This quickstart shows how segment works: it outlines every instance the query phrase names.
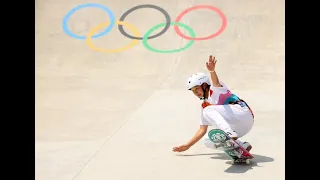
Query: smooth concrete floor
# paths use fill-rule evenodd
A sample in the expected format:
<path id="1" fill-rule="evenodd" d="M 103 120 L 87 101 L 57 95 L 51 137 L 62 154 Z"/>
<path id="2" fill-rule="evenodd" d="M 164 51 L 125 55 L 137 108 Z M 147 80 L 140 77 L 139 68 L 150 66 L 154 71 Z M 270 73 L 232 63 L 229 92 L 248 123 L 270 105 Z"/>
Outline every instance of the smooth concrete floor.
<path id="1" fill-rule="evenodd" d="M 212 180 L 283 180 L 285 176 L 285 97 L 285 39 L 284 0 L 171 0 L 123 0 L 118 2 L 109 0 L 36 0 L 36 120 L 36 168 L 36 180 Z M 187 151 L 179 153 L 172 152 L 172 148 L 187 142 L 194 134 L 199 126 L 201 101 L 185 88 L 187 79 L 191 74 L 198 72 L 207 72 L 205 65 L 209 55 L 214 55 L 218 61 L 216 70 L 220 79 L 226 83 L 231 91 L 247 101 L 255 113 L 255 123 L 251 132 L 242 138 L 253 145 L 251 152 L 255 157 L 250 165 L 230 165 L 230 159 L 223 152 L 206 148 L 202 139 Z M 184 10 L 194 7 L 201 7 L 189 12 L 181 17 L 179 26 L 182 34 L 199 38 L 215 34 L 213 38 L 206 40 L 189 40 L 176 32 L 173 24 Z M 141 39 L 132 39 L 124 36 L 118 28 L 118 24 L 122 25 L 124 32 L 131 36 L 138 35 L 142 37 L 149 31 L 151 36 L 163 33 L 159 36 L 145 41 Z M 64 18 L 71 9 L 87 3 L 99 4 L 94 7 L 85 7 L 71 14 L 70 18 Z M 136 6 L 143 7 L 128 14 L 123 21 L 119 20 L 125 12 Z M 105 32 L 111 30 L 101 36 L 86 40 L 87 35 Z M 64 27 L 84 39 L 78 39 L 67 34 Z M 172 23 L 165 32 L 161 30 L 165 28 L 166 20 Z M 173 52 L 169 51 L 187 46 L 184 50 Z M 166 51 L 167 53 L 156 52 L 155 50 Z M 162 14 L 159 9 L 167 15 Z"/>

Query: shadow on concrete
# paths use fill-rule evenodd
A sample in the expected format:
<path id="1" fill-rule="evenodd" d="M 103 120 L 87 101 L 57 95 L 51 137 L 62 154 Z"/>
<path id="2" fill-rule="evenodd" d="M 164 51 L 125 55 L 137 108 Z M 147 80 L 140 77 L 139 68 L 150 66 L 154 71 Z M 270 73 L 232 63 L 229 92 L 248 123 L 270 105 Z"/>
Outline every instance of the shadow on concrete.
<path id="1" fill-rule="evenodd" d="M 244 173 L 248 171 L 249 170 L 253 169 L 253 167 L 261 167 L 263 166 L 259 166 L 258 163 L 273 162 L 274 160 L 273 158 L 265 156 L 255 154 L 251 154 L 254 156 L 254 159 L 252 159 L 250 164 L 249 165 L 245 163 L 231 164 L 231 160 L 229 156 L 227 154 L 223 153 L 202 153 L 198 154 L 176 154 L 179 156 L 212 156 L 211 159 L 214 159 L 227 160 L 226 164 L 230 164 L 230 167 L 225 170 L 226 173 Z"/>
<path id="2" fill-rule="evenodd" d="M 225 163 L 232 165 L 227 169 L 226 168 L 225 172 L 230 173 L 244 173 L 248 171 L 249 170 L 253 169 L 253 167 L 262 167 L 257 164 L 260 163 L 270 162 L 274 161 L 274 159 L 270 157 L 255 154 L 251 154 L 254 156 L 254 159 L 252 159 L 250 164 L 249 165 L 245 163 L 233 164 L 231 162 L 230 158 L 227 154 L 223 153 L 214 153 L 215 156 L 211 157 L 211 159 L 216 159 L 229 160 Z"/>

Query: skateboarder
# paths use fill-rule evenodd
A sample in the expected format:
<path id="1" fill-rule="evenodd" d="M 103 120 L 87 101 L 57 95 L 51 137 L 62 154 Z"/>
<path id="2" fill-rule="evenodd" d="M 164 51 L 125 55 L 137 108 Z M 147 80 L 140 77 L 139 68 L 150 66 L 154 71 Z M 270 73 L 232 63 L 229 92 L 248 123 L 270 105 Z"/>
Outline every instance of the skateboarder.
<path id="1" fill-rule="evenodd" d="M 232 93 L 224 83 L 220 81 L 215 71 L 216 60 L 215 57 L 210 56 L 208 62 L 206 62 L 206 67 L 210 73 L 210 77 L 202 73 L 197 73 L 188 78 L 187 83 L 187 89 L 192 91 L 195 95 L 203 101 L 201 109 L 201 114 L 200 127 L 199 129 L 191 140 L 185 144 L 173 148 L 173 152 L 180 152 L 188 150 L 188 149 L 202 138 L 206 134 L 208 126 L 213 126 L 226 132 L 230 137 L 234 139 L 242 146 L 248 151 L 250 151 L 252 147 L 248 142 L 241 142 L 238 138 L 242 137 L 248 133 L 251 130 L 254 123 L 254 116 L 250 108 L 245 101 L 241 100 L 239 97 Z M 209 148 L 214 148 L 214 145 L 207 136 L 204 141 L 205 141 L 205 145 Z"/>

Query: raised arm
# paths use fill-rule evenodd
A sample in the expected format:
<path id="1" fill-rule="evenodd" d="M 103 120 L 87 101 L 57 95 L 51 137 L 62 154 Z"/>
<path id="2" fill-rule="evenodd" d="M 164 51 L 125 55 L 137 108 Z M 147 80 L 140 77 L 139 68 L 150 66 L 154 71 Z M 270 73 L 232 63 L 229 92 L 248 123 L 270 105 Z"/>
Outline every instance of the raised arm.
<path id="1" fill-rule="evenodd" d="M 207 69 L 209 70 L 211 76 L 212 86 L 217 87 L 222 87 L 222 86 L 219 81 L 219 79 L 215 71 L 215 66 L 217 61 L 214 56 L 213 58 L 212 55 L 210 55 L 209 60 L 210 61 L 206 62 Z"/>

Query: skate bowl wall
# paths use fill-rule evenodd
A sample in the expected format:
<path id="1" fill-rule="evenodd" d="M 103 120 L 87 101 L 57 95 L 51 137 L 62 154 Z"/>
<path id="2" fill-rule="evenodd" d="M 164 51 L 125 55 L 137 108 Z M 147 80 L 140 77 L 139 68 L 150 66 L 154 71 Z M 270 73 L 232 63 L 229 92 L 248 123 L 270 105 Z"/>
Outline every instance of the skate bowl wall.
<path id="1" fill-rule="evenodd" d="M 36 179 L 47 180 L 51 179 L 64 180 L 110 179 L 115 180 L 131 179 L 136 180 L 165 179 L 206 179 L 212 177 L 228 180 L 232 178 L 253 180 L 258 178 L 279 180 L 284 178 L 284 16 L 284 1 L 264 0 L 258 2 L 250 0 L 239 1 L 179 0 L 172 1 L 150 0 L 122 1 L 90 0 L 36 0 L 36 127 Z M 206 148 L 201 140 L 187 151 L 180 153 L 171 152 L 173 147 L 186 143 L 194 134 L 199 126 L 201 101 L 185 88 L 187 79 L 191 74 L 198 72 L 207 72 L 205 65 L 209 55 L 214 55 L 218 61 L 216 69 L 219 78 L 226 83 L 233 93 L 247 101 L 255 114 L 255 124 L 253 130 L 243 138 L 253 145 L 252 153 L 256 158 L 251 165 L 243 167 L 230 166 L 228 157 L 223 154 Z"/>

